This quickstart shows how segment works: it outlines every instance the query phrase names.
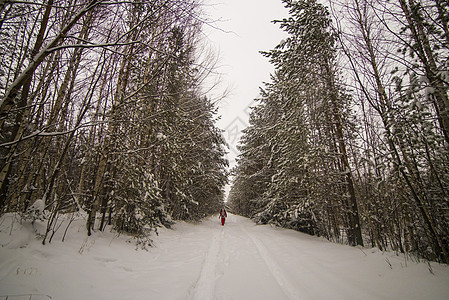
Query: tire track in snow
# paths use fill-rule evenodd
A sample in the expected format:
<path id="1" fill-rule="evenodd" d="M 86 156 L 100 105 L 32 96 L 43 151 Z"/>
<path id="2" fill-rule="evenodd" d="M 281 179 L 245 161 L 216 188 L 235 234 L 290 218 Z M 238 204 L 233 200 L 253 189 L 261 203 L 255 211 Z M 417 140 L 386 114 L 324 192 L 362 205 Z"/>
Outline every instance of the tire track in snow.
<path id="1" fill-rule="evenodd" d="M 242 226 L 240 227 L 251 240 L 256 247 L 258 251 L 268 268 L 286 296 L 290 299 L 305 299 L 303 295 L 299 294 L 293 283 L 285 276 L 280 267 L 272 258 L 268 252 L 265 246 L 256 237 L 251 234 Z"/>
<path id="2" fill-rule="evenodd" d="M 216 268 L 218 261 L 218 256 L 221 244 L 222 237 L 225 233 L 222 230 L 220 235 L 214 230 L 211 243 L 207 252 L 204 260 L 202 264 L 202 268 L 198 279 L 196 283 L 193 288 L 190 299 L 195 300 L 209 300 L 214 299 L 215 291 L 216 272 Z"/>

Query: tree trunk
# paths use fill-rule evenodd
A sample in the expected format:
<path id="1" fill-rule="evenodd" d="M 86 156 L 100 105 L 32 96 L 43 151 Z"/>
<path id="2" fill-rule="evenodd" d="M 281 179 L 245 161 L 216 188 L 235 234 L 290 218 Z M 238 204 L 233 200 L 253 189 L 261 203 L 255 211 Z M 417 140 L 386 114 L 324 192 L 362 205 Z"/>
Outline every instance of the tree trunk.
<path id="1" fill-rule="evenodd" d="M 341 117 L 341 113 L 338 105 L 340 100 L 338 93 L 339 93 L 334 81 L 334 73 L 331 66 L 331 62 L 326 58 L 325 59 L 324 67 L 327 79 L 327 83 L 330 91 L 330 96 L 333 118 L 335 125 L 335 132 L 337 136 L 339 154 L 341 157 L 341 162 L 345 176 L 347 192 L 349 193 L 349 205 L 350 237 L 348 237 L 349 243 L 354 246 L 357 245 L 363 246 L 363 241 L 358 208 L 352 174 L 345 142 Z"/>
<path id="2" fill-rule="evenodd" d="M 23 82 L 21 99 L 17 105 L 17 113 L 15 123 L 11 135 L 13 137 L 12 141 L 16 141 L 17 143 L 10 148 L 5 160 L 5 162 L 0 172 L 0 209 L 6 204 L 7 184 L 6 186 L 5 181 L 9 175 L 13 158 L 15 156 L 18 141 L 21 139 L 24 132 L 29 115 L 31 105 L 25 108 L 28 101 L 28 96 L 32 80 L 32 76 L 27 76 Z M 30 55 L 34 57 L 39 51 L 43 43 L 44 37 L 53 3 L 53 0 L 49 0 L 44 13 L 34 47 Z M 2 129 L 6 118 L 2 118 L 0 121 L 0 129 Z"/>
<path id="3" fill-rule="evenodd" d="M 33 53 L 37 53 L 33 58 L 29 65 L 10 86 L 0 103 L 0 115 L 3 123 L 10 109 L 15 106 L 14 100 L 22 88 L 22 96 L 17 108 L 19 109 L 17 129 L 13 133 L 15 143 L 10 148 L 6 157 L 5 162 L 0 171 L 0 205 L 3 206 L 6 204 L 6 180 L 9 175 L 12 161 L 18 145 L 26 127 L 24 119 L 29 112 L 29 108 L 23 111 L 27 99 L 32 78 L 35 71 L 42 62 L 50 53 L 48 50 L 57 45 L 63 40 L 69 31 L 81 17 L 93 8 L 96 4 L 98 0 L 93 0 L 71 20 L 55 38 L 51 41 L 47 47 L 38 52 L 43 42 L 43 38 L 46 28 L 53 0 L 49 0 L 44 16 L 39 34 L 37 38 Z M 4 126 L 2 122 L 0 127 Z"/>
<path id="4" fill-rule="evenodd" d="M 447 88 L 444 81 L 439 77 L 439 73 L 430 42 L 425 32 L 423 23 L 419 14 L 420 10 L 413 0 L 409 0 L 409 5 L 403 0 L 399 0 L 402 9 L 406 18 L 415 43 L 416 52 L 422 63 L 430 85 L 435 91 L 433 94 L 434 99 L 434 105 L 438 118 L 442 132 L 446 142 L 446 147 L 449 148 L 449 100 L 447 94 Z"/>
<path id="5" fill-rule="evenodd" d="M 443 260 L 447 261 L 449 257 L 446 247 L 437 233 L 436 227 L 419 192 L 415 186 L 419 184 L 411 180 L 410 176 L 414 173 L 408 160 L 406 151 L 403 144 L 402 138 L 397 136 L 392 133 L 391 126 L 392 117 L 390 116 L 392 109 L 389 98 L 386 93 L 378 67 L 375 52 L 367 26 L 366 16 L 364 16 L 359 6 L 359 2 L 356 0 L 357 21 L 361 31 L 367 49 L 369 60 L 372 70 L 372 74 L 375 80 L 378 103 L 374 103 L 370 98 L 369 94 L 363 87 L 363 82 L 359 82 L 366 96 L 370 103 L 379 113 L 386 132 L 387 142 L 392 154 L 392 158 L 396 165 L 397 169 L 404 180 L 412 195 L 413 200 L 418 208 L 428 235 L 436 247 L 434 247 L 434 252 L 438 255 L 443 256 Z M 398 151 L 402 152 L 405 163 L 404 164 Z M 394 139 L 397 139 L 399 144 L 399 150 L 396 146 Z M 405 5 L 404 0 L 399 0 L 401 5 Z M 352 59 L 349 55 L 348 59 Z"/>
<path id="6" fill-rule="evenodd" d="M 98 0 L 93 0 L 76 15 L 70 21 L 61 31 L 47 46 L 34 56 L 32 60 L 28 66 L 7 89 L 6 93 L 0 102 L 0 117 L 6 117 L 10 109 L 15 106 L 14 99 L 18 94 L 20 90 L 28 80 L 32 77 L 34 73 L 37 68 L 42 62 L 51 52 L 52 48 L 56 46 L 62 42 L 65 38 L 67 34 L 80 18 L 84 16 L 87 12 L 94 8 L 97 4 Z"/>

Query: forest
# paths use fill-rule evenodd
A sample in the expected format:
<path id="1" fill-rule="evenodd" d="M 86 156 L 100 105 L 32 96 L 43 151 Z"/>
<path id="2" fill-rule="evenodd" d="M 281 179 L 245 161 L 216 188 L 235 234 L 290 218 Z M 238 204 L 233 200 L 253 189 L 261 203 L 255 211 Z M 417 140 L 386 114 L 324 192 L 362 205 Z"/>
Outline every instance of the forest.
<path id="1" fill-rule="evenodd" d="M 288 35 L 274 49 L 262 52 L 275 68 L 270 81 L 264 84 L 250 117 L 250 126 L 245 130 L 239 146 L 241 152 L 236 165 L 232 170 L 233 179 L 228 201 L 235 212 L 252 218 L 259 224 L 272 224 L 324 237 L 332 241 L 357 246 L 375 247 L 441 262 L 449 263 L 449 102 L 448 98 L 449 62 L 449 19 L 448 2 L 441 0 L 374 0 L 340 0 L 324 3 L 313 0 L 282 0 L 290 15 L 284 19 L 273 21 Z"/>
<path id="2" fill-rule="evenodd" d="M 46 222 L 46 230 L 42 237 L 42 244 L 50 243 L 56 231 L 62 230 L 60 219 L 84 214 L 87 235 L 111 226 L 116 232 L 135 235 L 138 244 L 150 244 L 149 234 L 180 220 L 196 221 L 217 212 L 225 200 L 225 187 L 228 182 L 227 144 L 217 124 L 217 100 L 208 96 L 207 80 L 215 72 L 216 58 L 206 47 L 203 28 L 209 24 L 200 0 L 109 1 L 103 0 L 51 0 L 17 1 L 0 0 L 0 214 L 15 213 L 23 220 Z M 333 242 L 390 250 L 444 263 L 449 263 L 449 19 L 448 2 L 444 0 L 340 0 L 324 3 L 313 0 L 280 0 L 285 5 L 289 16 L 272 22 L 288 35 L 274 49 L 261 52 L 274 67 L 270 82 L 264 83 L 239 146 L 240 156 L 231 171 L 232 185 L 227 202 L 233 213 L 252 218 L 258 224 L 272 224 L 324 237 Z"/>
<path id="3" fill-rule="evenodd" d="M 215 57 L 205 49 L 202 27 L 207 21 L 198 0 L 112 1 L 88 0 L 45 0 L 39 1 L 0 1 L 0 168 L 0 213 L 13 212 L 27 220 L 45 220 L 47 228 L 41 242 L 49 242 L 62 223 L 57 219 L 84 212 L 88 235 L 109 225 L 116 231 L 134 235 L 139 243 L 147 244 L 149 233 L 162 226 L 168 227 L 177 220 L 198 220 L 218 210 L 224 199 L 224 186 L 227 182 L 226 144 L 220 129 L 216 125 L 217 100 L 208 97 L 204 82 L 215 67 Z"/>

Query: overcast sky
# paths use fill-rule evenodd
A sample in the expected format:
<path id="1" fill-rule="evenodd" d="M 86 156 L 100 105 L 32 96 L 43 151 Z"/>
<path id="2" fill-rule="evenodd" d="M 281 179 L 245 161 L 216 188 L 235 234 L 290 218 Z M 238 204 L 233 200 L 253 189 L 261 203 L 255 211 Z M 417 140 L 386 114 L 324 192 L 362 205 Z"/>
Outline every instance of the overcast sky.
<path id="1" fill-rule="evenodd" d="M 231 149 L 228 158 L 232 167 L 235 163 L 235 158 L 237 154 L 236 146 L 242 130 L 247 126 L 249 107 L 259 95 L 259 88 L 263 83 L 268 81 L 273 68 L 266 58 L 261 55 L 258 51 L 267 51 L 274 48 L 285 36 L 277 24 L 270 22 L 276 19 L 281 19 L 287 16 L 287 11 L 280 0 L 206 0 L 209 5 L 207 9 L 211 19 L 219 20 L 214 24 L 222 30 L 205 28 L 211 46 L 219 56 L 219 72 L 223 74 L 222 79 L 222 89 L 230 87 L 230 94 L 219 103 L 219 113 L 223 117 L 218 123 L 219 127 L 225 130 L 225 137 Z"/>

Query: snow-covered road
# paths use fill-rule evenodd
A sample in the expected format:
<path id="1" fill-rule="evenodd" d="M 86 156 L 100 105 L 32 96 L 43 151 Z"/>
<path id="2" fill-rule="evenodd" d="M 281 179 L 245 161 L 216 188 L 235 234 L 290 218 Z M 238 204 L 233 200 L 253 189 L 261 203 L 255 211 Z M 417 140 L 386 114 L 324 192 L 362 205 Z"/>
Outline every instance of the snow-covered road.
<path id="1" fill-rule="evenodd" d="M 86 239 L 83 228 L 85 222 L 75 223 L 71 228 L 67 240 L 63 243 L 55 239 L 52 245 L 43 246 L 24 230 L 14 231 L 10 237 L 2 227 L 0 234 L 0 295 L 34 294 L 33 299 L 48 299 L 45 294 L 57 299 L 252 299 L 449 299 L 449 269 L 446 265 L 431 264 L 434 275 L 430 273 L 428 264 L 406 261 L 404 257 L 389 253 L 382 253 L 375 249 L 362 249 L 331 243 L 321 238 L 313 237 L 297 232 L 269 226 L 257 226 L 248 219 L 230 214 L 224 227 L 220 226 L 218 217 L 211 218 L 198 224 L 178 223 L 173 230 L 163 230 L 159 236 L 154 238 L 155 246 L 148 251 L 135 251 L 133 247 L 125 242 L 125 237 L 116 237 L 110 232 L 98 232 Z M 30 299 L 17 297 L 9 299 Z"/>
<path id="2" fill-rule="evenodd" d="M 426 265 L 406 262 L 404 258 L 390 253 L 383 254 L 376 250 L 366 250 L 330 243 L 326 240 L 306 235 L 298 232 L 267 226 L 257 226 L 249 220 L 241 217 L 230 215 L 225 226 L 217 229 L 215 220 L 205 222 L 201 225 L 211 229 L 212 234 L 210 245 L 204 257 L 198 282 L 195 284 L 191 299 L 431 299 L 447 299 L 449 291 L 445 284 L 449 278 L 448 268 L 444 267 L 438 270 L 439 276 L 431 275 Z"/>

